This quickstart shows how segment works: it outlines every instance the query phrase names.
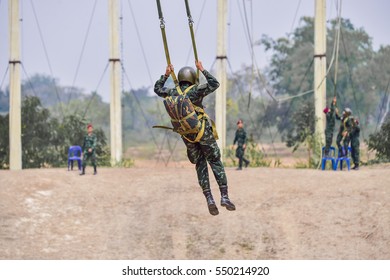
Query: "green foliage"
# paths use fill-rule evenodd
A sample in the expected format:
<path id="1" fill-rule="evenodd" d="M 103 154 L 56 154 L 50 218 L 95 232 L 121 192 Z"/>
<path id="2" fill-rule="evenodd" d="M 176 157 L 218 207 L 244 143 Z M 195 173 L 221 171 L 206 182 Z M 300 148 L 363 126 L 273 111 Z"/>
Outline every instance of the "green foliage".
<path id="1" fill-rule="evenodd" d="M 249 137 L 247 145 L 245 154 L 248 159 L 249 161 L 250 159 L 250 166 L 253 167 L 270 167 L 271 165 L 272 160 L 266 158 L 263 152 L 260 148 L 258 144 L 254 142 L 253 137 L 252 135 L 251 137 Z"/>
<path id="2" fill-rule="evenodd" d="M 39 98 L 30 96 L 23 99 L 22 106 L 22 164 L 23 168 L 36 168 L 53 166 L 54 167 L 65 166 L 67 162 L 67 155 L 69 146 L 76 145 L 82 146 L 84 136 L 86 133 L 86 121 L 77 115 L 65 117 L 60 123 L 57 118 L 51 117 L 50 111 L 42 106 Z M 8 116 L 0 116 L 0 168 L 8 168 L 9 164 L 9 136 L 8 127 L 9 129 Z M 98 128 L 93 131 L 97 136 L 98 141 L 96 151 L 99 165 L 109 165 L 110 155 L 106 137 L 102 129 Z"/>
<path id="3" fill-rule="evenodd" d="M 245 158 L 249 160 L 250 162 L 250 167 L 270 167 L 272 163 L 272 159 L 267 159 L 264 153 L 259 146 L 254 140 L 252 135 L 251 135 L 248 140 L 247 146 L 245 152 Z M 236 158 L 235 151 L 232 146 L 230 149 L 225 149 L 225 158 L 230 160 L 229 161 L 224 163 L 227 166 L 238 166 L 238 158 Z M 281 163 L 280 159 L 276 159 L 275 162 L 274 167 L 278 167 Z"/>
<path id="4" fill-rule="evenodd" d="M 123 160 L 115 165 L 117 167 L 129 168 L 134 166 L 135 162 L 134 160 L 130 158 L 125 158 L 127 159 L 121 159 Z"/>
<path id="5" fill-rule="evenodd" d="M 25 168 L 36 168 L 43 167 L 45 163 L 58 161 L 58 153 L 55 153 L 58 147 L 50 145 L 51 141 L 56 137 L 53 127 L 53 123 L 50 119 L 50 115 L 49 110 L 42 107 L 39 98 L 35 97 L 28 97 L 23 100 L 22 105 L 21 121 L 22 123 L 22 166 Z"/>
<path id="6" fill-rule="evenodd" d="M 9 111 L 9 100 L 8 93 L 4 92 L 0 89 L 0 114 Z"/>
<path id="7" fill-rule="evenodd" d="M 359 119 L 365 129 L 370 128 L 370 123 L 376 118 L 379 106 L 380 97 L 385 91 L 390 73 L 390 46 L 382 47 L 377 53 L 373 50 L 371 37 L 361 28 L 357 29 L 348 19 L 341 19 L 341 33 L 339 45 L 339 57 L 338 70 L 333 66 L 327 76 L 327 99 L 329 104 L 334 95 L 338 95 L 338 108 L 350 107 L 354 113 Z M 277 96 L 292 96 L 298 93 L 313 89 L 313 66 L 309 67 L 313 58 L 314 26 L 313 18 L 303 17 L 301 26 L 293 31 L 291 36 L 273 39 L 264 35 L 259 43 L 272 53 L 271 63 L 267 71 L 267 75 L 272 84 Z M 290 116 L 300 109 L 300 101 L 304 100 L 308 95 L 280 104 L 273 113 L 277 122 L 278 129 L 284 141 L 290 141 L 287 136 L 296 125 Z M 327 62 L 330 63 L 334 50 L 337 31 L 337 20 L 331 20 L 328 26 L 327 35 Z M 334 81 L 335 71 L 337 71 L 337 84 L 335 89 Z"/>
<path id="8" fill-rule="evenodd" d="M 9 167 L 9 115 L 3 116 L 0 113 L 0 169 L 4 169 Z"/>
<path id="9" fill-rule="evenodd" d="M 313 102 L 310 100 L 300 104 L 299 110 L 294 112 L 291 119 L 294 124 L 294 126 L 289 127 L 287 137 L 286 143 L 288 147 L 293 147 L 293 152 L 295 152 L 300 146 L 304 146 L 307 152 L 307 163 L 305 166 L 309 168 L 313 167 L 317 167 L 320 157 L 321 144 L 318 137 L 315 133 L 315 115 Z M 297 168 L 303 168 L 302 164 L 298 163 Z"/>
<path id="10" fill-rule="evenodd" d="M 299 109 L 292 114 L 291 120 L 295 125 L 288 128 L 286 143 L 287 147 L 293 147 L 293 151 L 297 150 L 301 144 L 306 142 L 307 138 L 314 134 L 315 130 L 315 115 L 313 102 L 307 101 L 308 102 L 301 103 Z"/>
<path id="11" fill-rule="evenodd" d="M 380 161 L 390 161 L 390 117 L 388 117 L 386 121 L 382 124 L 380 131 L 370 135 L 369 137 L 368 146 L 369 150 L 377 152 L 376 153 L 376 158 Z"/>

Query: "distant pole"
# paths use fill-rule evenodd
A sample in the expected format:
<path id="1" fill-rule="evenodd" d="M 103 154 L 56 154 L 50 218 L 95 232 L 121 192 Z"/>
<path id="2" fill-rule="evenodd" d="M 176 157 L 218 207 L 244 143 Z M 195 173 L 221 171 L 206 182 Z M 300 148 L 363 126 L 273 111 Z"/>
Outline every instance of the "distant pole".
<path id="1" fill-rule="evenodd" d="M 118 5 L 118 0 L 108 0 L 109 6 L 109 37 L 110 55 L 109 59 L 110 75 L 110 124 L 111 164 L 114 165 L 122 160 L 122 123 L 121 100 L 121 62 L 120 58 L 119 35 L 120 35 L 119 28 Z"/>
<path id="2" fill-rule="evenodd" d="M 227 10 L 228 4 L 226 0 L 218 0 L 218 18 L 217 35 L 218 33 L 217 42 L 217 80 L 219 81 L 220 85 L 216 92 L 215 112 L 216 124 L 217 131 L 219 135 L 219 140 L 217 140 L 218 146 L 220 147 L 222 154 L 224 149 L 226 146 L 226 100 L 227 82 L 226 71 L 227 57 L 226 53 L 227 29 Z"/>
<path id="3" fill-rule="evenodd" d="M 325 124 L 325 120 L 323 110 L 326 105 L 326 0 L 316 0 L 315 5 L 315 30 L 314 34 L 315 38 L 314 63 L 314 86 L 315 108 L 316 123 L 315 130 L 316 134 L 319 135 L 321 143 L 325 142 L 324 130 Z"/>
<path id="4" fill-rule="evenodd" d="M 9 23 L 10 45 L 9 74 L 10 72 L 10 100 L 9 123 L 9 135 L 10 157 L 10 170 L 22 170 L 22 156 L 21 133 L 21 82 L 20 67 L 21 63 L 20 58 L 20 36 L 19 13 L 19 0 L 9 0 Z"/>

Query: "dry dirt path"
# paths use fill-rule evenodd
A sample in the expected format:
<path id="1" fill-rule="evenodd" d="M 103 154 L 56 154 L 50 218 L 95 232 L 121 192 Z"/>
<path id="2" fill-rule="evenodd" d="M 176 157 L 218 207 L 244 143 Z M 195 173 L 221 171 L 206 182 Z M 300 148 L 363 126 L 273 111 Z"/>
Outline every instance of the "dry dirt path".
<path id="1" fill-rule="evenodd" d="M 288 169 L 252 168 L 239 172 L 232 168 L 227 168 L 231 198 L 237 206 L 237 211 L 229 212 L 221 208 L 218 217 L 209 215 L 192 166 L 178 167 L 154 167 L 150 169 L 139 167 L 129 169 L 113 168 L 100 168 L 98 176 L 92 176 L 90 168 L 86 176 L 80 177 L 76 171 L 68 172 L 63 169 L 48 169 L 13 171 L 0 171 L 0 259 L 390 259 L 390 167 L 364 168 L 357 172 L 342 172 Z M 213 178 L 213 190 L 215 198 L 219 200 L 217 187 Z"/>

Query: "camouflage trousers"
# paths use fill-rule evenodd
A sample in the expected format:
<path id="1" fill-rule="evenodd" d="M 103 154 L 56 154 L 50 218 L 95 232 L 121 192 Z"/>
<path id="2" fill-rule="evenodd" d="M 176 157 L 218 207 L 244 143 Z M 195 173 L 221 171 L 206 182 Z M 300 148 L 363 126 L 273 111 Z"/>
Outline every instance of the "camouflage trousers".
<path id="1" fill-rule="evenodd" d="M 343 137 L 341 133 L 338 133 L 336 140 L 337 148 L 338 146 L 339 156 L 343 156 L 341 154 L 341 152 L 343 149 L 347 155 L 348 151 L 348 146 L 350 141 L 350 137 L 348 136 L 344 138 Z"/>
<path id="2" fill-rule="evenodd" d="M 328 154 L 331 146 L 332 145 L 333 137 L 333 132 L 330 132 L 325 130 L 325 154 Z"/>
<path id="3" fill-rule="evenodd" d="M 90 160 L 92 164 L 93 167 L 96 167 L 96 155 L 95 151 L 92 152 L 84 151 L 83 156 L 83 160 L 82 164 L 83 168 L 85 168 L 87 164 L 87 161 Z"/>
<path id="4" fill-rule="evenodd" d="M 360 143 L 359 139 L 355 139 L 357 140 L 351 140 L 351 156 L 352 160 L 355 165 L 358 165 L 360 161 Z"/>
<path id="5" fill-rule="evenodd" d="M 236 151 L 236 156 L 239 160 L 239 168 L 242 168 L 242 163 L 245 162 L 246 164 L 250 162 L 245 158 L 244 159 L 245 149 L 244 150 L 243 145 L 238 145 Z"/>
<path id="6" fill-rule="evenodd" d="M 223 164 L 221 160 L 221 155 L 220 150 L 217 144 L 213 134 L 211 127 L 205 119 L 206 125 L 204 134 L 198 143 L 192 143 L 183 138 L 183 140 L 187 148 L 187 156 L 191 163 L 195 164 L 198 180 L 199 184 L 204 192 L 206 191 L 210 191 L 210 186 L 208 169 L 207 162 L 208 162 L 216 180 L 219 186 L 227 185 L 227 178 Z"/>

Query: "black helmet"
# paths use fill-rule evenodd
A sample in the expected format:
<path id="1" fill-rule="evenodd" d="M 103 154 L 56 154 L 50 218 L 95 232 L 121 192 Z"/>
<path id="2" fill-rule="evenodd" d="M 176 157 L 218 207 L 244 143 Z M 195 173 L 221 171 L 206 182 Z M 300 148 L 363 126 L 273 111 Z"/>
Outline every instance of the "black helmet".
<path id="1" fill-rule="evenodd" d="M 196 73 L 194 69 L 191 67 L 187 66 L 182 68 L 181 68 L 178 73 L 178 77 L 179 83 L 184 82 L 188 82 L 191 84 L 195 84 L 196 80 Z"/>

